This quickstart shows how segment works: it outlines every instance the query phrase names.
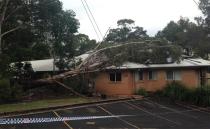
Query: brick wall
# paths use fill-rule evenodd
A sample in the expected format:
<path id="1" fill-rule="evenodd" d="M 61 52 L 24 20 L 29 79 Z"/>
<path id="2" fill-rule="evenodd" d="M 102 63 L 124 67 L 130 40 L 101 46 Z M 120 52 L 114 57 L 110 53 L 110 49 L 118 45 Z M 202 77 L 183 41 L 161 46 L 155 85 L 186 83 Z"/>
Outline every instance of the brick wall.
<path id="1" fill-rule="evenodd" d="M 103 93 L 107 95 L 129 95 L 133 94 L 134 89 L 133 78 L 133 77 L 130 71 L 123 71 L 122 74 L 122 81 L 118 82 L 111 82 L 109 78 L 109 73 L 107 72 L 101 72 L 97 77 L 95 83 L 96 91 L 100 93 Z"/>
<path id="2" fill-rule="evenodd" d="M 102 93 L 108 95 L 129 95 L 134 94 L 137 89 L 142 88 L 146 89 L 148 91 L 155 91 L 160 90 L 169 82 L 171 82 L 166 79 L 166 69 L 158 69 L 157 71 L 156 69 L 157 75 L 157 79 L 155 80 L 149 80 L 148 77 L 148 70 L 144 70 L 143 75 L 144 80 L 135 80 L 134 73 L 136 72 L 127 70 L 126 71 L 122 71 L 122 81 L 118 82 L 111 82 L 109 78 L 109 73 L 107 72 L 102 72 L 97 75 L 95 82 L 95 87 L 97 92 Z M 187 68 L 189 69 L 178 69 L 181 73 L 181 77 L 183 79 L 179 82 L 182 82 L 184 84 L 189 88 L 194 88 L 199 85 L 199 70 L 195 69 L 191 69 Z"/>

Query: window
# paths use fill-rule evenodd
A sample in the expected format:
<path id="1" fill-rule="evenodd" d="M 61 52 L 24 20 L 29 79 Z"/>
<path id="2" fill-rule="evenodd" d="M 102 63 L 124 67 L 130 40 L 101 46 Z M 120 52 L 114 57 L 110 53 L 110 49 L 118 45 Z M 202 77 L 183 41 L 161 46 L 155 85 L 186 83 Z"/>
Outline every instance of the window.
<path id="1" fill-rule="evenodd" d="M 143 71 L 139 71 L 138 74 L 139 76 L 139 80 L 143 80 Z"/>
<path id="2" fill-rule="evenodd" d="M 167 71 L 166 74 L 167 80 L 181 80 L 181 72 L 179 71 Z"/>
<path id="3" fill-rule="evenodd" d="M 149 78 L 149 80 L 156 80 L 157 78 L 157 72 L 155 71 L 150 71 L 148 72 Z"/>
<path id="4" fill-rule="evenodd" d="M 166 76 L 167 76 L 167 80 L 173 80 L 173 71 L 167 71 Z"/>
<path id="5" fill-rule="evenodd" d="M 111 73 L 109 74 L 110 76 L 110 81 L 115 81 L 115 73 Z"/>
<path id="6" fill-rule="evenodd" d="M 111 72 L 113 73 L 109 73 L 110 79 L 110 81 L 117 82 L 117 81 L 121 81 L 121 72 Z"/>

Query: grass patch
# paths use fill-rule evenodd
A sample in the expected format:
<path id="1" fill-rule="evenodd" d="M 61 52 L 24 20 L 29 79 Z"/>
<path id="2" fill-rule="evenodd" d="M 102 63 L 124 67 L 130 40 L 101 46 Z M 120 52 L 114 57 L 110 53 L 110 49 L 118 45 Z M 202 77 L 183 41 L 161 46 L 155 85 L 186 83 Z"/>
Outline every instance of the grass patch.
<path id="1" fill-rule="evenodd" d="M 72 98 L 56 99 L 44 100 L 29 102 L 24 103 L 10 104 L 6 104 L 0 105 L 0 113 L 7 112 L 19 111 L 28 110 L 44 108 L 50 107 L 61 106 L 69 105 L 74 104 L 84 103 L 89 102 L 93 102 L 93 100 L 86 99 L 82 98 L 74 97 L 76 98 Z"/>

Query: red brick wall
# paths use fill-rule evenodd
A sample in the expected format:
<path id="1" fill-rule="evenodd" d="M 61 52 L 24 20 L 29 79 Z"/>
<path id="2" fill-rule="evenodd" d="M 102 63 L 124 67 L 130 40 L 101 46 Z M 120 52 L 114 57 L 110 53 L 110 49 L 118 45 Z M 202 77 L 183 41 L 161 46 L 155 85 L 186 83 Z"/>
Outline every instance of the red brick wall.
<path id="1" fill-rule="evenodd" d="M 148 91 L 155 91 L 163 89 L 166 84 L 170 82 L 170 81 L 166 79 L 166 70 L 156 70 L 157 72 L 157 79 L 155 80 L 148 80 L 148 72 L 146 71 L 144 71 L 144 80 L 139 81 L 135 82 L 136 89 L 141 88 L 143 88 L 147 90 Z M 181 72 L 181 78 L 182 78 L 179 82 L 183 83 L 185 85 L 189 88 L 194 88 L 199 85 L 199 74 L 197 70 L 195 69 L 184 69 L 180 70 Z"/>
<path id="2" fill-rule="evenodd" d="M 161 90 L 165 86 L 167 82 L 169 82 L 170 81 L 166 80 L 166 70 L 162 69 L 163 70 L 160 69 L 155 71 L 157 71 L 157 79 L 155 80 L 148 80 L 148 72 L 146 69 L 144 72 L 144 80 L 135 81 L 134 75 L 133 72 L 127 70 L 122 72 L 122 81 L 120 82 L 111 82 L 109 79 L 109 73 L 107 72 L 102 72 L 97 75 L 95 82 L 95 87 L 97 92 L 106 94 L 107 95 L 129 95 L 134 94 L 137 89 L 142 88 L 146 89 L 148 91 L 154 91 Z M 198 70 L 194 69 L 180 69 L 181 73 L 181 78 L 183 79 L 179 82 L 181 82 L 187 86 L 189 88 L 195 88 L 199 83 L 199 75 Z"/>
<path id="3" fill-rule="evenodd" d="M 95 83 L 96 91 L 100 93 L 103 93 L 107 95 L 129 95 L 133 94 L 134 89 L 133 78 L 131 72 L 127 71 L 123 71 L 125 72 L 122 72 L 122 81 L 120 82 L 111 82 L 109 79 L 109 73 L 105 72 L 101 72 L 97 77 Z"/>

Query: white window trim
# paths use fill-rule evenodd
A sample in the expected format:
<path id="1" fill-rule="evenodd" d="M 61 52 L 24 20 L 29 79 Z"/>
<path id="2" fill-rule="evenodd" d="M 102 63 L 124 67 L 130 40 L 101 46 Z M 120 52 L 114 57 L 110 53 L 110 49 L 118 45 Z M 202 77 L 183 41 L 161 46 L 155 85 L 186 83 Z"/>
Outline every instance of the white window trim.
<path id="1" fill-rule="evenodd" d="M 167 70 L 165 73 L 166 73 L 166 80 L 171 81 L 181 81 L 182 79 L 182 75 L 181 71 L 177 70 L 171 70 L 173 74 L 173 75 L 172 79 L 168 79 L 167 76 L 168 78 L 167 74 Z M 180 79 L 175 79 L 175 73 L 178 72 L 180 73 Z"/>
<path id="2" fill-rule="evenodd" d="M 112 72 L 115 74 L 114 79 L 114 81 L 111 81 L 110 78 L 110 74 L 112 73 L 109 73 L 109 81 L 112 82 L 117 83 L 118 82 L 122 82 L 122 73 L 120 71 L 121 76 L 121 80 L 119 81 L 117 81 L 117 72 Z"/>
<path id="3" fill-rule="evenodd" d="M 152 71 L 148 71 L 148 80 L 157 80 L 158 76 L 158 72 L 154 70 L 150 70 Z M 152 72 L 152 76 L 154 72 L 156 74 L 154 79 L 150 79 L 149 74 L 149 72 Z"/>

